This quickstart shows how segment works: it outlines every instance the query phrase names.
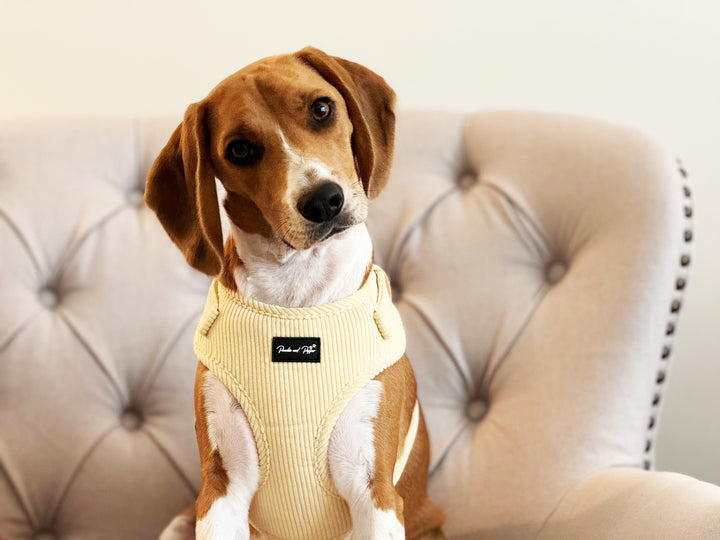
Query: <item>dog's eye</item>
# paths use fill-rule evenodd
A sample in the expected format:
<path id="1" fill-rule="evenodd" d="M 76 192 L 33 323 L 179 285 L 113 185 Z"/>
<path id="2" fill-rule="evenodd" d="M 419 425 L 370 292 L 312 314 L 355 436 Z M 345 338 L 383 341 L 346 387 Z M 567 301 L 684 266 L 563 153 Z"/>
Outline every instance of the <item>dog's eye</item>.
<path id="1" fill-rule="evenodd" d="M 259 149 L 248 140 L 234 140 L 226 147 L 226 158 L 237 165 L 248 165 L 259 160 L 261 153 L 260 149 Z"/>
<path id="2" fill-rule="evenodd" d="M 310 107 L 310 113 L 315 124 L 319 126 L 326 126 L 331 122 L 334 116 L 334 103 L 329 97 L 323 97 L 315 100 Z"/>

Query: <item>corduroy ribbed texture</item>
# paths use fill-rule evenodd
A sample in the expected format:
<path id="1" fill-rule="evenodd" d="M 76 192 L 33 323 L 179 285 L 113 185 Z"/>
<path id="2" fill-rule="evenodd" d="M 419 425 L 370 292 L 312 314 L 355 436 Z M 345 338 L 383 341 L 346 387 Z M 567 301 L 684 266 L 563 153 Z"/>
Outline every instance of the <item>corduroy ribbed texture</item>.
<path id="1" fill-rule="evenodd" d="M 399 315 L 392 303 L 387 276 L 375 265 L 364 285 L 351 296 L 333 303 L 309 308 L 286 308 L 265 304 L 243 297 L 214 281 L 195 338 L 195 351 L 199 359 L 220 379 L 239 401 L 254 433 L 259 455 L 261 480 L 250 510 L 250 522 L 260 531 L 269 536 L 287 539 L 330 539 L 343 537 L 352 527 L 347 504 L 337 493 L 330 478 L 327 459 L 328 442 L 334 425 L 343 409 L 355 394 L 379 373 L 397 361 L 405 352 L 405 335 Z M 320 337 L 320 363 L 272 362 L 272 337 Z"/>

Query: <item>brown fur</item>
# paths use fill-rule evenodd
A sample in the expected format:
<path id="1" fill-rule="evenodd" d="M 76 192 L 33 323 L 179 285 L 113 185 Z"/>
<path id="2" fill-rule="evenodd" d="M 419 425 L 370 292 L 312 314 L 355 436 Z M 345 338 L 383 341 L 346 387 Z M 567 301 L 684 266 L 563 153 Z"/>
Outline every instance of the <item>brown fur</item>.
<path id="1" fill-rule="evenodd" d="M 281 238 L 296 248 L 305 249 L 314 242 L 302 225 L 279 204 L 286 192 L 287 164 L 278 129 L 282 130 L 289 143 L 302 155 L 315 156 L 353 183 L 354 190 L 372 199 L 380 193 L 388 181 L 393 151 L 395 94 L 382 78 L 360 65 L 327 55 L 315 49 L 307 48 L 295 54 L 271 57 L 249 65 L 221 82 L 204 100 L 188 107 L 184 119 L 156 160 L 147 179 L 146 202 L 155 212 L 171 238 L 182 251 L 190 265 L 211 276 L 221 273 L 224 261 L 223 244 L 214 178 L 221 180 L 228 193 L 224 206 L 231 220 L 244 230 Z M 249 140 L 263 150 L 263 158 L 252 167 L 239 167 L 226 159 L 226 146 L 237 139 Z M 318 97 L 330 97 L 336 104 L 336 120 L 324 130 L 313 129 L 308 123 L 307 105 Z"/>
<path id="2" fill-rule="evenodd" d="M 217 279 L 227 288 L 237 292 L 237 284 L 235 280 L 233 272 L 239 266 L 243 264 L 239 257 L 235 246 L 235 242 L 232 236 L 228 236 L 225 246 L 224 258 L 221 272 Z"/>
<path id="3" fill-rule="evenodd" d="M 349 179 L 355 192 L 372 200 L 382 191 L 388 180 L 393 153 L 394 133 L 394 93 L 381 77 L 360 65 L 328 55 L 311 47 L 297 53 L 267 58 L 242 69 L 219 84 L 204 100 L 189 107 L 182 121 L 155 162 L 147 180 L 146 201 L 191 266 L 211 276 L 217 276 L 226 287 L 237 290 L 233 271 L 242 264 L 231 236 L 223 245 L 215 181 L 218 177 L 228 193 L 223 205 L 231 221 L 244 231 L 282 240 L 301 250 L 313 244 L 313 237 L 281 203 L 286 194 L 287 160 L 279 131 L 299 154 L 318 158 L 340 176 Z M 379 509 L 392 509 L 406 528 L 407 538 L 414 538 L 442 526 L 444 514 L 426 497 L 429 450 L 426 427 L 421 415 L 414 447 L 398 486 L 392 486 L 393 469 L 405 438 L 416 397 L 415 377 L 406 356 L 375 378 L 383 383 L 384 391 L 374 429 L 376 458 L 375 477 L 370 481 L 373 497 Z M 196 375 L 195 392 L 196 430 L 202 470 L 202 487 L 194 508 L 198 520 L 206 516 L 213 502 L 227 492 L 228 478 L 220 456 L 209 441 L 203 381 L 207 368 L 199 362 Z M 226 159 L 225 150 L 231 140 L 247 139 L 263 150 L 262 160 L 250 167 L 239 167 Z M 308 104 L 320 97 L 330 97 L 336 104 L 336 120 L 326 129 L 313 129 L 308 123 Z"/>
<path id="4" fill-rule="evenodd" d="M 445 514 L 427 498 L 427 480 L 429 463 L 429 445 L 424 419 L 421 412 L 415 442 L 407 463 L 396 487 L 392 483 L 394 466 L 401 452 L 410 423 L 416 398 L 416 380 L 408 358 L 405 354 L 398 362 L 377 376 L 375 380 L 382 382 L 383 392 L 374 428 L 374 442 L 376 459 L 374 476 L 371 485 L 374 500 L 379 509 L 395 511 L 401 523 L 405 525 L 407 538 L 415 538 L 424 533 L 443 524 Z"/>

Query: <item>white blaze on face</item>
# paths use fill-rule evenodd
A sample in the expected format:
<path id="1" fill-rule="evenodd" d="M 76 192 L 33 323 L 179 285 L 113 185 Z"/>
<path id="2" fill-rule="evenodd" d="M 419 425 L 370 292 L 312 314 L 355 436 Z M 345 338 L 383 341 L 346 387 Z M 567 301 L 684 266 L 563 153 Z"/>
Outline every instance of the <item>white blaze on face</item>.
<path id="1" fill-rule="evenodd" d="M 291 209 L 295 210 L 297 201 L 303 192 L 326 181 L 337 181 L 332 172 L 325 164 L 316 159 L 309 159 L 298 154 L 288 143 L 282 131 L 283 130 L 277 129 L 282 142 L 283 148 L 288 160 L 287 184 L 288 188 L 285 193 L 285 202 Z"/>
<path id="2" fill-rule="evenodd" d="M 363 197 L 358 197 L 350 179 L 337 176 L 327 164 L 317 158 L 309 158 L 300 154 L 289 144 L 281 129 L 277 130 L 282 143 L 283 149 L 288 159 L 287 185 L 288 187 L 285 193 L 284 202 L 292 213 L 302 220 L 296 207 L 298 200 L 303 193 L 326 182 L 334 182 L 342 188 L 344 201 L 344 207 L 343 212 L 356 218 L 356 222 L 365 221 L 367 209 L 366 201 L 362 204 L 357 202 Z"/>

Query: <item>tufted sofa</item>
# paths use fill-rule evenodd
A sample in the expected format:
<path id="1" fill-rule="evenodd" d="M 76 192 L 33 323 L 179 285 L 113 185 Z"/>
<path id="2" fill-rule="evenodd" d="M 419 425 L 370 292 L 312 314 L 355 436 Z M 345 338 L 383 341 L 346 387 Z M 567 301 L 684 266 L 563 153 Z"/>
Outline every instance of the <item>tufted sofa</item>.
<path id="1" fill-rule="evenodd" d="M 446 533 L 454 539 L 720 538 L 720 488 L 678 474 L 651 472 L 658 415 L 691 256 L 692 208 L 686 174 L 675 158 L 638 131 L 587 119 L 523 112 L 446 113 L 406 111 L 399 115 L 394 180 L 372 208 L 369 222 L 377 260 L 391 275 L 396 302 L 407 328 L 409 354 L 415 367 L 432 443 L 431 493 L 448 514 Z M 0 538 L 13 539 L 154 539 L 170 517 L 193 500 L 200 482 L 193 426 L 192 392 L 195 364 L 190 341 L 205 298 L 209 279 L 191 270 L 143 203 L 143 181 L 153 160 L 177 123 L 166 119 L 4 121 L 0 129 Z"/>

